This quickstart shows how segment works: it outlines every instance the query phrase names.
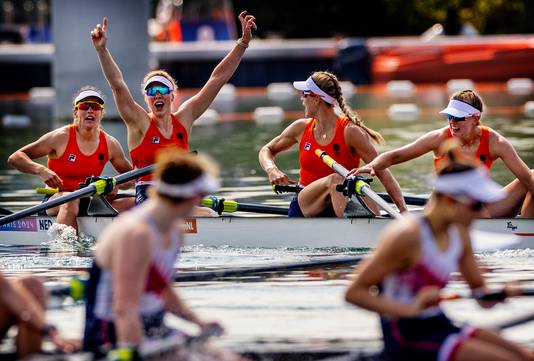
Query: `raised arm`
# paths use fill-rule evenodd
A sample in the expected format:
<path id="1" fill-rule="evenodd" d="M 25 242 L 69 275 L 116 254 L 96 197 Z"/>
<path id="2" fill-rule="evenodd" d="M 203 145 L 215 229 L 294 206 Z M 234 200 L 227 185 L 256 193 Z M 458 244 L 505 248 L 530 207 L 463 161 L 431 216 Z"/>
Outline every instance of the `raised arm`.
<path id="1" fill-rule="evenodd" d="M 377 175 L 376 172 L 386 169 L 393 165 L 405 162 L 437 149 L 443 140 L 443 129 L 438 129 L 425 134 L 413 142 L 406 145 L 400 148 L 383 153 L 376 157 L 369 163 L 364 166 L 357 169 L 351 170 L 350 174 L 355 175 L 367 173 L 373 175 Z"/>
<path id="2" fill-rule="evenodd" d="M 242 36 L 237 42 L 235 46 L 215 68 L 207 82 L 198 93 L 180 106 L 176 114 L 189 133 L 194 121 L 203 114 L 213 101 L 223 85 L 227 83 L 237 68 L 251 39 L 252 35 L 251 31 L 257 29 L 254 16 L 250 15 L 246 15 L 246 10 L 240 13 L 239 18 L 242 28 Z"/>
<path id="3" fill-rule="evenodd" d="M 118 111 L 121 117 L 129 127 L 133 127 L 139 129 L 143 128 L 148 123 L 146 111 L 138 104 L 134 100 L 125 82 L 122 74 L 117 64 L 116 64 L 107 48 L 107 34 L 108 18 L 104 17 L 102 25 L 99 23 L 91 33 L 91 39 L 97 53 L 103 73 L 111 88 Z"/>
<path id="4" fill-rule="evenodd" d="M 64 183 L 56 173 L 45 166 L 32 160 L 39 158 L 55 154 L 56 150 L 55 146 L 59 143 L 62 143 L 60 139 L 61 135 L 61 130 L 55 130 L 44 135 L 36 141 L 25 146 L 11 154 L 8 160 L 8 164 L 21 172 L 36 175 L 40 177 L 46 185 L 52 188 L 61 188 Z"/>
<path id="5" fill-rule="evenodd" d="M 290 178 L 277 167 L 274 160 L 277 154 L 290 148 L 295 144 L 299 142 L 307 122 L 307 119 L 299 119 L 290 125 L 279 135 L 274 138 L 268 143 L 262 147 L 259 153 L 259 162 L 261 166 L 267 173 L 271 184 L 282 185 L 286 185 L 292 183 L 296 183 L 296 181 Z"/>

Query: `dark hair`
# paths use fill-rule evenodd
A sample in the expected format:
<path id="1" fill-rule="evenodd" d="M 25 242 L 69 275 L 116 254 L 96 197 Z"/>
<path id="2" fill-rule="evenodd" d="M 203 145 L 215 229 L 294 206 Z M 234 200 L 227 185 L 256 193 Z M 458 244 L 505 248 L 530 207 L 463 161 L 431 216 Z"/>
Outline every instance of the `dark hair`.
<path id="1" fill-rule="evenodd" d="M 336 99 L 342 111 L 349 120 L 358 126 L 364 129 L 367 134 L 378 144 L 384 144 L 385 142 L 381 134 L 365 125 L 357 113 L 352 110 L 347 104 L 342 92 L 339 81 L 335 75 L 329 72 L 323 71 L 313 72 L 311 76 L 313 80 L 321 90 Z"/>
<path id="2" fill-rule="evenodd" d="M 159 150 L 156 156 L 156 162 L 155 177 L 160 180 L 168 184 L 184 184 L 192 181 L 200 177 L 204 174 L 209 174 L 215 176 L 218 174 L 218 166 L 209 158 L 202 154 L 192 154 L 178 148 L 170 147 Z M 157 193 L 161 197 L 169 200 L 173 202 L 179 202 L 185 200 L 182 198 L 177 198 Z"/>

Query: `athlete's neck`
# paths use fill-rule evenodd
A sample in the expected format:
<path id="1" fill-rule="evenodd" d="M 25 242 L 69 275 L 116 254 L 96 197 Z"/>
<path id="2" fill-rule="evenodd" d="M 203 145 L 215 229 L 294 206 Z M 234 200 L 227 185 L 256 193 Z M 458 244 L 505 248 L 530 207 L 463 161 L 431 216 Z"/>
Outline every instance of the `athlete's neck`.
<path id="1" fill-rule="evenodd" d="M 436 238 L 440 235 L 447 234 L 448 230 L 452 223 L 446 215 L 449 213 L 443 211 L 444 204 L 439 204 L 440 202 L 438 199 L 434 198 L 430 200 L 429 199 L 429 203 L 425 208 L 423 212 L 424 216 L 429 224 L 431 228 L 433 233 Z"/>
<path id="2" fill-rule="evenodd" d="M 97 127 L 86 127 L 75 124 L 75 129 L 77 133 L 79 139 L 86 141 L 93 141 L 98 135 L 100 131 L 100 127 L 96 126 Z"/>
<path id="3" fill-rule="evenodd" d="M 183 218 L 181 215 L 183 213 L 179 206 L 168 201 L 161 199 L 155 196 L 153 198 L 146 201 L 142 206 L 143 211 L 150 215 L 156 225 L 158 229 L 161 233 L 167 233 L 174 227 L 175 227 L 178 221 Z"/>
<path id="4" fill-rule="evenodd" d="M 315 118 L 321 131 L 329 133 L 336 127 L 338 116 L 333 110 L 333 108 L 320 108 Z"/>

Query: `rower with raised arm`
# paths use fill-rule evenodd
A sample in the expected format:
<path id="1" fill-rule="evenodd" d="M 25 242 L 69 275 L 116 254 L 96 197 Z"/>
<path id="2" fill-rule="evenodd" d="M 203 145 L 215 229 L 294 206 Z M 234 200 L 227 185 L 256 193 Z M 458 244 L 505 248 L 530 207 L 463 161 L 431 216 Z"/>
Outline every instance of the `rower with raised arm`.
<path id="1" fill-rule="evenodd" d="M 336 186 L 343 183 L 344 179 L 336 174 L 315 155 L 316 149 L 323 149 L 345 167 L 351 169 L 360 165 L 360 160 L 368 163 L 378 155 L 370 140 L 383 144 L 384 140 L 380 134 L 364 125 L 362 120 L 347 105 L 338 80 L 334 74 L 323 71 L 313 73 L 306 81 L 293 82 L 294 87 L 301 92 L 301 100 L 305 109 L 305 117 L 294 122 L 262 148 L 259 153 L 259 162 L 268 175 L 271 185 L 285 185 L 296 183 L 277 167 L 274 161 L 277 154 L 287 150 L 298 143 L 299 148 L 300 172 L 299 184 L 304 187 L 293 199 L 290 206 L 289 215 L 298 217 L 329 216 L 343 217 L 350 214 L 347 205 L 352 206 L 347 197 L 336 190 Z M 405 211 L 406 207 L 398 184 L 389 171 L 385 170 L 376 173 L 401 212 Z M 370 200 L 364 199 L 367 206 L 374 214 L 379 214 L 379 208 Z M 339 116 L 335 111 L 336 106 L 340 106 L 343 116 Z"/>
<path id="2" fill-rule="evenodd" d="M 490 180 L 485 170 L 479 167 L 470 159 L 463 159 L 459 151 L 453 148 L 448 151 L 449 158 L 433 182 L 432 201 L 427 204 L 421 216 L 407 216 L 395 221 L 386 228 L 374 254 L 355 270 L 355 278 L 346 292 L 346 300 L 350 303 L 378 313 L 381 318 L 385 357 L 389 360 L 466 360 L 505 361 L 534 360 L 534 355 L 531 351 L 507 341 L 493 331 L 467 326 L 460 328 L 453 324 L 438 305 L 441 299 L 440 290 L 446 286 L 453 272 L 459 271 L 471 289 L 479 293 L 487 293 L 484 280 L 477 266 L 469 235 L 470 224 L 479 214 L 484 204 L 499 201 L 505 197 L 505 193 L 497 184 Z M 491 307 L 494 303 L 479 301 L 483 307 Z M 506 288 L 508 296 L 516 295 L 510 288 Z"/>
<path id="3" fill-rule="evenodd" d="M 173 288 L 176 262 L 183 244 L 182 223 L 204 196 L 218 190 L 217 166 L 204 156 L 168 149 L 160 152 L 156 163 L 155 184 L 150 190 L 153 194 L 147 201 L 118 218 L 102 233 L 97 242 L 95 258 L 86 289 L 86 312 L 83 350 L 95 353 L 97 358 L 110 352 L 111 359 L 136 360 L 145 345 L 153 341 L 176 336 L 177 332 L 166 325 L 163 319 L 166 313 L 173 314 L 202 328 L 219 327 L 217 323 L 205 321 L 189 308 Z"/>
<path id="4" fill-rule="evenodd" d="M 215 68 L 207 82 L 198 93 L 179 106 L 174 113 L 172 107 L 173 102 L 178 95 L 176 83 L 172 77 L 164 70 L 157 70 L 149 72 L 143 80 L 143 90 L 148 111 L 135 102 L 124 80 L 121 72 L 107 48 L 107 37 L 108 19 L 104 17 L 102 25 L 98 24 L 91 34 L 93 44 L 97 52 L 103 72 L 112 90 L 119 114 L 126 124 L 127 128 L 128 145 L 134 167 L 141 168 L 154 162 L 157 150 L 171 146 L 187 150 L 189 146 L 189 139 L 194 121 L 200 117 L 213 101 L 223 85 L 227 83 L 237 68 L 252 37 L 252 29 L 256 29 L 255 18 L 244 11 L 239 15 L 242 31 L 242 37 L 237 41 L 235 46 Z M 146 198 L 146 190 L 150 185 L 151 177 L 147 176 L 140 179 L 136 187 L 136 203 L 142 203 Z"/>
<path id="5" fill-rule="evenodd" d="M 435 171 L 439 169 L 443 156 L 439 149 L 442 143 L 447 140 L 453 138 L 460 142 L 462 152 L 480 161 L 489 172 L 494 161 L 500 159 L 517 178 L 506 186 L 507 197 L 500 201 L 487 206 L 487 210 L 479 214 L 483 216 L 500 217 L 515 216 L 519 213 L 523 217 L 534 217 L 534 204 L 531 195 L 534 191 L 534 174 L 520 157 L 511 142 L 496 131 L 481 124 L 481 120 L 484 107 L 481 97 L 475 92 L 471 90 L 464 90 L 456 93 L 451 96 L 448 106 L 439 113 L 447 116 L 448 126 L 427 133 L 417 139 L 413 142 L 397 149 L 382 153 L 371 162 L 364 166 L 350 171 L 354 175 L 368 173 L 372 175 L 384 170 L 393 165 L 405 162 L 433 151 Z"/>
<path id="6" fill-rule="evenodd" d="M 132 166 L 126 158 L 121 146 L 117 139 L 105 132 L 101 127 L 101 123 L 104 116 L 104 97 L 101 91 L 92 86 L 83 86 L 73 97 L 73 123 L 47 133 L 34 142 L 23 147 L 12 154 L 7 161 L 10 165 L 22 172 L 39 176 L 48 188 L 57 188 L 58 192 L 54 194 L 49 198 L 55 198 L 78 189 L 85 182 L 87 178 L 100 176 L 108 160 L 117 172 L 122 173 L 132 170 Z M 80 214 L 84 214 L 87 209 L 87 198 L 74 200 L 57 207 L 46 210 L 47 215 L 57 215 L 57 222 L 71 226 L 77 229 L 76 217 Z M 117 188 L 107 197 L 111 204 L 116 210 L 121 211 L 128 209 L 133 205 L 133 201 L 127 198 L 115 199 Z M 48 156 L 48 166 L 41 165 L 33 160 L 44 156 Z M 120 187 L 127 188 L 132 187 L 129 182 Z"/>
<path id="7" fill-rule="evenodd" d="M 45 315 L 46 307 L 47 293 L 41 281 L 35 277 L 31 276 L 15 279 L 8 279 L 0 271 L 0 341 L 4 338 L 11 327 L 16 325 L 17 329 L 16 352 L 16 359 L 21 359 L 33 354 L 42 352 L 42 342 L 44 338 L 49 338 L 60 352 L 72 352 L 77 350 L 81 347 L 79 341 L 67 340 L 62 338 L 55 327 L 46 323 Z"/>

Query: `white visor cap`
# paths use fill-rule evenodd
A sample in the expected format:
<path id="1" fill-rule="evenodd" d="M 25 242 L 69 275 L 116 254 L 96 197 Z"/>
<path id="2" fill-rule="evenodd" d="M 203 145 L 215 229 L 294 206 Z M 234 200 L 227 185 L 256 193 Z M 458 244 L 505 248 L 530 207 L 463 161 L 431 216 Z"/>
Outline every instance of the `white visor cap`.
<path id="1" fill-rule="evenodd" d="M 104 100 L 101 95 L 97 92 L 93 90 L 84 90 L 79 93 L 74 100 L 73 105 L 75 105 L 81 101 L 87 98 L 94 97 L 99 99 L 102 105 L 103 103 L 104 105 Z"/>
<path id="2" fill-rule="evenodd" d="M 321 89 L 319 87 L 314 81 L 310 75 L 307 80 L 303 81 L 297 81 L 293 82 L 294 88 L 301 91 L 309 91 L 319 96 L 326 102 L 333 105 L 336 101 L 333 97 L 329 95 Z"/>
<path id="3" fill-rule="evenodd" d="M 480 167 L 475 169 L 454 173 L 435 176 L 433 180 L 434 192 L 454 196 L 466 196 L 474 200 L 486 203 L 491 203 L 499 201 L 505 198 L 506 193 L 500 185 L 490 179 L 484 168 Z"/>
<path id="4" fill-rule="evenodd" d="M 151 77 L 145 82 L 145 83 L 144 89 L 146 90 L 149 86 L 151 83 L 158 82 L 163 84 L 169 88 L 169 89 L 174 90 L 174 89 L 173 85 L 171 81 L 165 77 L 160 75 L 156 75 Z"/>
<path id="5" fill-rule="evenodd" d="M 454 100 L 450 100 L 447 107 L 439 112 L 441 114 L 445 114 L 460 118 L 468 117 L 474 115 L 481 114 L 481 111 L 472 106 L 471 105 L 461 101 L 452 99 Z"/>

